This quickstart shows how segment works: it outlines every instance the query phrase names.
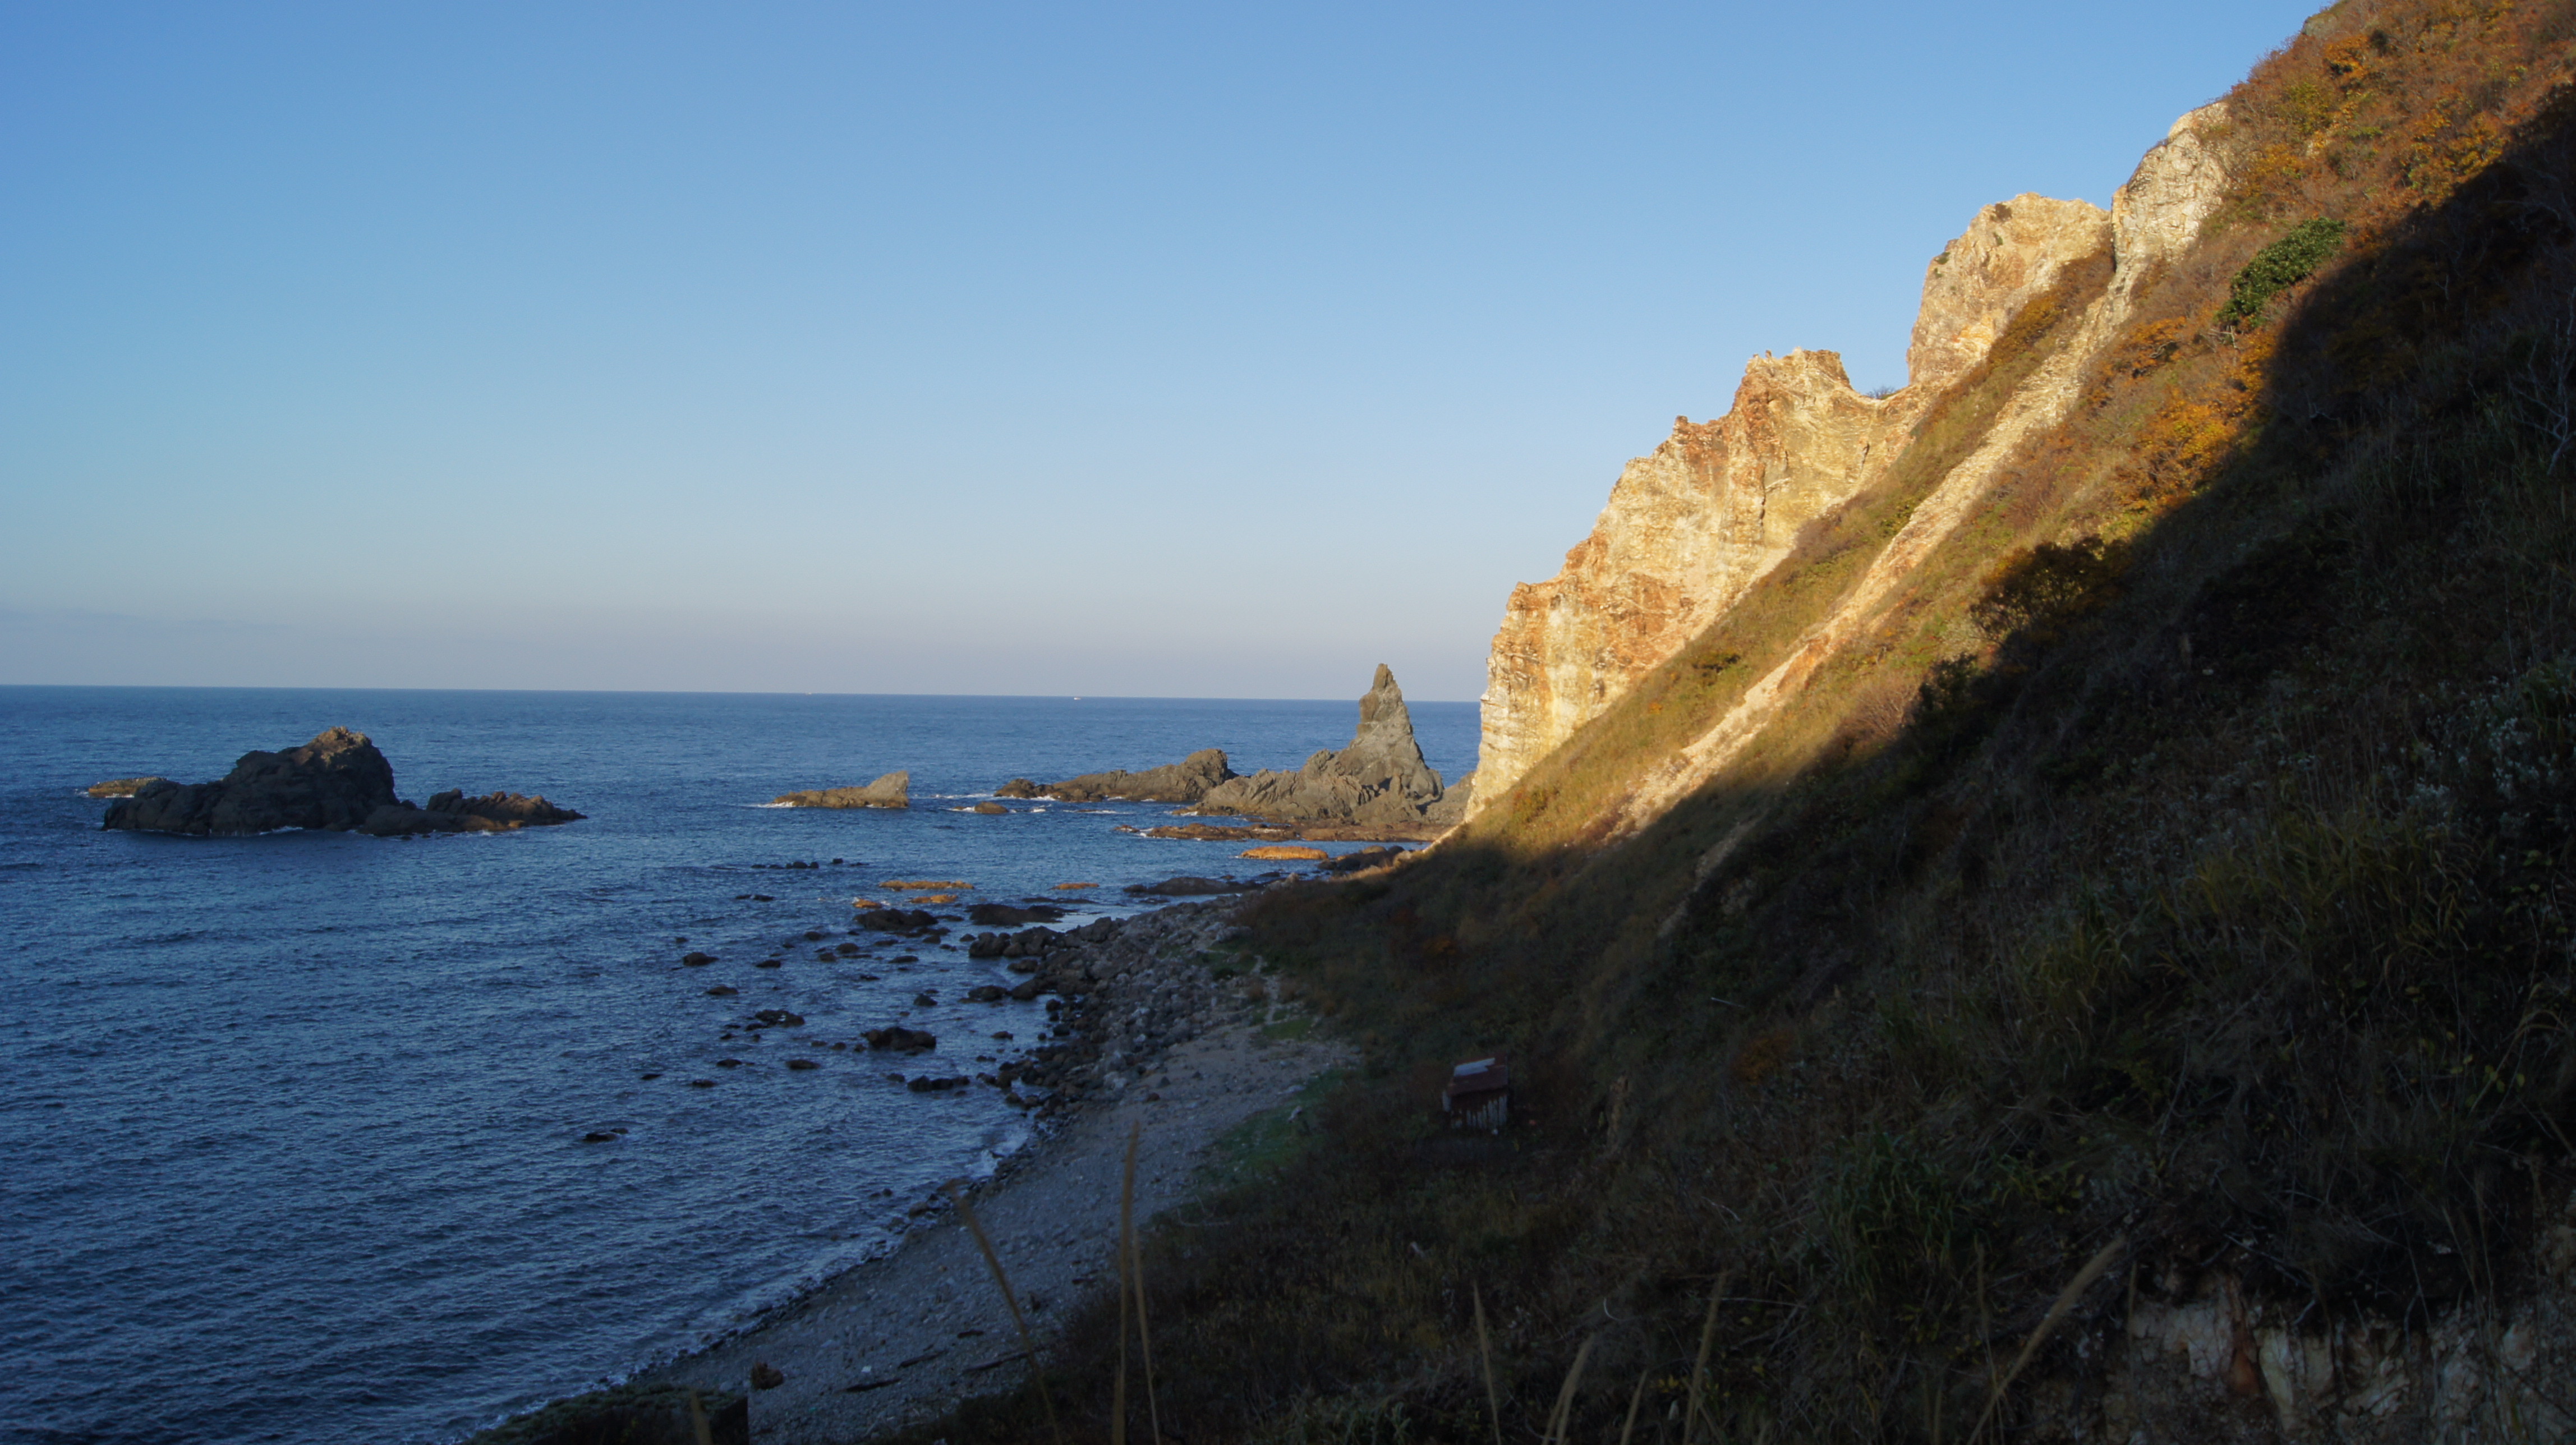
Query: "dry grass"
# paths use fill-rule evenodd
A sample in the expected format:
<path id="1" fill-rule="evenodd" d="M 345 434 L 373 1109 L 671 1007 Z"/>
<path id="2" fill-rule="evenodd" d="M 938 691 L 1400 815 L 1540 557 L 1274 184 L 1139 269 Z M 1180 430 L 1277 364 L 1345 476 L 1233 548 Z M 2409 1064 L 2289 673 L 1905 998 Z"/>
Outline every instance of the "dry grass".
<path id="1" fill-rule="evenodd" d="M 1265 894 L 1250 938 L 1373 1062 L 1314 1114 L 1324 1146 L 1145 1241 L 1173 1430 L 1194 1440 L 1556 1437 L 1919 1440 L 2024 1433 L 2042 1404 L 2033 1382 L 2099 1368 L 2117 1325 L 2096 1290 L 2106 1259 L 2131 1258 L 2142 1298 L 2207 1268 L 2322 1319 L 2426 1319 L 2503 1293 L 2525 1267 L 2537 1202 L 2566 1196 L 2576 1096 L 2576 571 L 2576 118 L 2547 97 L 2566 70 L 2569 9 L 2388 3 L 2368 31 L 2325 25 L 2269 60 L 2231 100 L 2245 184 L 2196 252 L 2154 279 L 2073 416 L 2025 445 L 1990 506 L 1932 554 L 1877 634 L 1825 669 L 1746 766 L 1612 853 L 1596 847 L 1601 814 L 1804 633 L 2055 332 L 2043 314 L 1932 416 L 1888 487 L 1827 520 L 1738 608 L 1449 845 L 1391 876 Z M 2291 226 L 2320 213 L 2351 222 L 2348 244 L 2234 345 L 2216 333 L 2236 275 Z M 1515 1128 L 1483 1153 L 1437 1129 L 1429 1105 L 1447 1063 L 1507 1046 L 1516 1060 Z M 1096 1357 L 1067 1348 L 1077 1399 L 1106 1403 L 1108 1321 Z M 1027 1417 L 963 1415 L 941 1427 L 955 1441 L 1016 1438 Z M 1891 682 L 1920 679 L 1901 721 L 1886 718 Z"/>

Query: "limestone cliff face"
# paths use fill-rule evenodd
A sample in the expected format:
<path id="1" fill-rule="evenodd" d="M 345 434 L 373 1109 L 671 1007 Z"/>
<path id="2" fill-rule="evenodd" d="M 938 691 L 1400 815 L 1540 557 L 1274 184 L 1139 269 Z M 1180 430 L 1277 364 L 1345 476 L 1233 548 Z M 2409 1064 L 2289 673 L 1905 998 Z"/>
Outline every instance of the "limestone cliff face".
<path id="1" fill-rule="evenodd" d="M 1628 462 L 1590 536 L 1570 551 L 1556 578 L 1514 588 L 1490 657 L 1476 795 L 1479 805 L 1500 796 L 1545 755 L 1711 622 L 1790 550 L 1801 527 L 1871 483 L 1900 448 L 1932 399 L 1978 364 L 2021 306 L 2054 284 L 2065 268 L 2110 246 L 2115 217 L 2085 203 L 2026 195 L 1982 209 L 1966 232 L 1929 265 L 1908 356 L 1909 385 L 1884 401 L 1856 393 L 1833 352 L 1800 351 L 1751 359 L 1729 413 L 1705 424 L 1682 418 L 1654 454 Z"/>
<path id="2" fill-rule="evenodd" d="M 1648 768 L 1620 810 L 1613 833 L 1622 836 L 1642 828 L 1733 760 L 1804 686 L 1817 668 L 1867 627 L 1902 582 L 1987 496 L 2015 447 L 2032 434 L 2061 420 L 2076 403 L 2083 368 L 2128 320 L 2140 280 L 2188 248 L 2225 193 L 2222 159 L 2206 137 L 2227 119 L 2223 104 L 2214 104 L 2184 115 L 2120 190 L 2110 219 L 2114 267 L 2106 291 L 2087 308 L 2072 335 L 2010 397 L 1972 451 L 1922 499 L 1837 608 L 1748 689 L 1740 702 L 1679 753 Z"/>

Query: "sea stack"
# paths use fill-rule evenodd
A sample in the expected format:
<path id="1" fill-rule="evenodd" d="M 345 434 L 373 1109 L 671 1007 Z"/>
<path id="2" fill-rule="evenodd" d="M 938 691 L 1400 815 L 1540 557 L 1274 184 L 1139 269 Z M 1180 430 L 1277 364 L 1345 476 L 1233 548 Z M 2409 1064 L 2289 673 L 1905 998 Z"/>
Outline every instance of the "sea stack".
<path id="1" fill-rule="evenodd" d="M 1378 665 L 1370 690 L 1359 701 L 1359 722 L 1351 742 L 1340 751 L 1318 751 L 1296 772 L 1268 770 L 1219 784 L 1207 792 L 1193 811 L 1202 814 L 1231 814 L 1289 823 L 1342 822 L 1380 826 L 1401 826 L 1452 821 L 1457 808 L 1440 808 L 1450 791 L 1422 756 L 1399 685 L 1386 665 Z"/>

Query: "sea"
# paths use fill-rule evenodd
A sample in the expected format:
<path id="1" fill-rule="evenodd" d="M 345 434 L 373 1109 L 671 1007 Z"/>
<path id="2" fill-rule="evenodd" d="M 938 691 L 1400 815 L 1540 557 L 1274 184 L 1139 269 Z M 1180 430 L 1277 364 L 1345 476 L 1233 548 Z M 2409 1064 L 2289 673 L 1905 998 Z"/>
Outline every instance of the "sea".
<path id="1" fill-rule="evenodd" d="M 949 948 L 852 933 L 853 900 L 919 898 L 887 882 L 953 883 L 957 904 L 1044 898 L 1074 909 L 1062 927 L 1147 906 L 1124 886 L 1181 874 L 1255 876 L 1241 845 L 1145 839 L 1168 805 L 1011 802 L 1002 816 L 963 812 L 1009 779 L 1153 766 L 1214 745 L 1241 771 L 1292 766 L 1351 737 L 1354 702 L 992 697 L 0 687 L 0 1363 L 0 1439 L 31 1442 L 442 1442 L 705 1343 L 894 1243 L 912 1205 L 1032 1144 L 1030 1120 L 992 1088 L 913 1093 L 885 1057 L 830 1046 L 894 1021 L 937 1033 L 941 1048 L 904 1072 L 976 1073 L 1033 1046 L 1047 1023 L 1040 1004 L 969 1004 L 966 989 L 1010 977 Z M 246 750 L 290 748 L 337 724 L 368 734 L 414 802 L 446 788 L 537 793 L 588 816 L 564 827 L 403 841 L 313 831 L 206 840 L 103 831 L 88 784 L 127 775 L 220 778 Z M 767 806 L 781 791 L 861 783 L 909 769 L 911 810 L 828 811 Z M 1411 704 L 1430 764 L 1452 781 L 1474 765 L 1474 704 Z M 806 1023 L 750 1035 L 753 1009 L 788 1009 Z"/>

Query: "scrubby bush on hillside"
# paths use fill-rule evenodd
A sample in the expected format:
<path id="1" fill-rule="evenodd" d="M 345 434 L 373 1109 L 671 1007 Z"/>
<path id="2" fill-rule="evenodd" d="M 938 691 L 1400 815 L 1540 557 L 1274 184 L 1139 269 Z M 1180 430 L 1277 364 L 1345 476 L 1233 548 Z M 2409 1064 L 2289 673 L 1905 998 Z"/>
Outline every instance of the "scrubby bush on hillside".
<path id="1" fill-rule="evenodd" d="M 2272 298 L 2286 288 L 2306 279 L 2340 247 L 2348 227 L 2343 221 L 2319 217 L 2305 223 L 2263 249 L 2233 278 L 2229 299 L 2216 316 L 2219 325 L 2230 327 L 2259 324 Z"/>

